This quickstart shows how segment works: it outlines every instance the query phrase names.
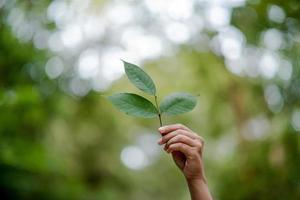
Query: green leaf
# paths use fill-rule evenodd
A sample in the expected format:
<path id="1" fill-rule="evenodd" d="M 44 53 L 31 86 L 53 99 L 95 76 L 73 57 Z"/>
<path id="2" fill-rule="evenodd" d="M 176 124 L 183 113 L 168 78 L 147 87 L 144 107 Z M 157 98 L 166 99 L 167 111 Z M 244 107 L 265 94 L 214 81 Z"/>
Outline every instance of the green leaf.
<path id="1" fill-rule="evenodd" d="M 168 115 L 176 115 L 191 111 L 196 106 L 197 102 L 197 97 L 187 93 L 173 93 L 165 98 L 161 103 L 160 105 L 160 109 L 161 113 L 164 113 Z"/>
<path id="2" fill-rule="evenodd" d="M 154 95 L 156 94 L 156 88 L 154 83 L 150 76 L 144 71 L 139 67 L 133 64 L 123 61 L 126 74 L 129 79 L 136 87 L 145 92 L 149 94 Z"/>
<path id="3" fill-rule="evenodd" d="M 157 117 L 158 113 L 157 110 L 153 104 L 148 100 L 143 97 L 136 94 L 128 93 L 119 93 L 108 97 L 108 98 L 117 109 L 129 115 L 137 117 L 148 118 L 152 118 Z"/>

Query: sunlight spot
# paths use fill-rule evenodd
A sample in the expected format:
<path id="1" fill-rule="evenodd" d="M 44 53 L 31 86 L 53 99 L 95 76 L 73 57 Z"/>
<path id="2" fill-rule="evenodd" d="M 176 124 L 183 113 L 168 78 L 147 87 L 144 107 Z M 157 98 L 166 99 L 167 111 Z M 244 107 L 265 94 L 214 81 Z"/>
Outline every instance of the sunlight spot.
<path id="1" fill-rule="evenodd" d="M 79 25 L 69 25 L 61 34 L 61 38 L 64 45 L 65 46 L 68 48 L 74 48 L 78 46 L 81 43 L 82 39 L 82 33 L 81 29 Z"/>
<path id="2" fill-rule="evenodd" d="M 262 115 L 260 115 L 258 116 L 253 118 L 249 120 L 248 120 L 243 129 L 243 131 L 242 133 L 245 138 L 246 139 L 251 141 L 254 140 L 261 140 L 266 138 L 269 134 L 270 128 L 271 130 L 271 125 L 268 119 Z"/>
<path id="3" fill-rule="evenodd" d="M 166 9 L 167 11 L 170 4 L 170 1 L 153 0 L 145 0 L 145 4 L 149 10 L 151 12 L 155 14 L 160 14 L 166 11 Z"/>
<path id="4" fill-rule="evenodd" d="M 184 20 L 189 18 L 193 13 L 193 1 L 187 0 L 172 0 L 169 4 L 167 11 L 169 15 L 172 19 L 179 20 Z"/>
<path id="5" fill-rule="evenodd" d="M 270 79 L 274 77 L 278 71 L 279 67 L 279 63 L 278 65 L 279 60 L 276 54 L 272 52 L 266 51 L 268 52 L 263 53 L 260 60 L 259 65 L 259 70 L 261 74 L 264 78 Z"/>
<path id="6" fill-rule="evenodd" d="M 25 14 L 23 10 L 19 8 L 16 7 L 12 9 L 9 13 L 7 18 L 7 22 L 11 25 L 14 30 L 17 28 L 24 22 L 25 18 Z"/>
<path id="7" fill-rule="evenodd" d="M 131 6 L 127 5 L 123 3 L 117 3 L 119 4 L 114 4 L 110 6 L 109 6 L 105 9 L 107 20 L 111 23 L 119 26 L 122 25 L 126 24 L 133 20 L 134 15 L 134 11 Z"/>
<path id="8" fill-rule="evenodd" d="M 293 69 L 292 65 L 290 61 L 282 59 L 284 60 L 281 61 L 281 65 L 279 69 L 278 76 L 278 77 L 284 81 L 289 81 L 291 78 L 293 73 Z"/>
<path id="9" fill-rule="evenodd" d="M 147 158 L 145 154 L 139 147 L 135 146 L 128 146 L 124 148 L 121 153 L 121 160 L 124 165 L 130 169 L 137 170 L 139 170 L 145 167 L 148 163 L 148 162 Z"/>
<path id="10" fill-rule="evenodd" d="M 273 84 L 270 84 L 272 85 L 268 85 L 264 90 L 264 93 L 265 99 L 268 105 L 269 109 L 275 113 L 276 113 L 280 112 L 283 106 L 284 102 L 283 103 L 283 98 L 279 89 L 277 85 Z"/>
<path id="11" fill-rule="evenodd" d="M 283 9 L 280 7 L 276 5 L 271 5 L 268 10 L 268 17 L 271 21 L 279 23 L 282 23 L 285 19 L 286 15 Z"/>
<path id="12" fill-rule="evenodd" d="M 229 7 L 237 7 L 245 5 L 245 1 L 247 0 L 195 0 L 203 4 L 217 5 Z"/>
<path id="13" fill-rule="evenodd" d="M 100 71 L 94 76 L 93 75 L 91 82 L 92 80 L 92 88 L 94 91 L 101 92 L 105 90 L 110 86 L 111 82 L 110 80 L 106 80 L 106 79 Z"/>
<path id="14" fill-rule="evenodd" d="M 219 162 L 225 159 L 229 156 L 233 154 L 236 147 L 237 146 L 236 139 L 232 134 L 225 134 L 221 137 L 215 142 L 216 144 L 214 148 L 214 160 L 215 158 L 217 162 Z"/>
<path id="15" fill-rule="evenodd" d="M 153 159 L 157 156 L 160 151 L 160 149 L 158 145 L 157 146 L 157 142 L 160 137 L 155 133 L 143 133 L 145 134 L 140 134 L 137 139 L 137 144 L 145 153 L 148 157 L 149 161 L 153 161 Z"/>
<path id="16" fill-rule="evenodd" d="M 52 33 L 49 38 L 48 41 L 48 46 L 51 51 L 56 52 L 62 51 L 64 48 L 60 35 L 60 33 L 56 32 L 54 33 Z"/>
<path id="17" fill-rule="evenodd" d="M 47 15 L 48 19 L 53 21 L 60 27 L 62 27 L 67 20 L 68 16 L 70 18 L 68 15 L 72 9 L 71 10 L 66 2 L 67 1 L 63 1 L 55 0 L 57 1 L 52 1 L 50 5 L 48 6 Z"/>
<path id="18" fill-rule="evenodd" d="M 118 48 L 113 48 L 109 49 L 101 55 L 100 61 L 101 67 L 101 71 L 103 75 L 103 76 L 106 80 L 111 82 L 121 77 L 125 72 L 124 71 L 123 64 L 121 60 L 121 59 L 125 59 L 124 56 L 124 51 Z"/>
<path id="19" fill-rule="evenodd" d="M 36 48 L 39 49 L 44 49 L 48 47 L 47 44 L 50 33 L 48 31 L 42 30 L 40 31 L 38 31 L 34 34 L 33 38 L 33 42 Z"/>
<path id="20" fill-rule="evenodd" d="M 91 88 L 90 89 L 90 84 L 86 81 L 83 80 L 76 77 L 75 77 L 71 80 L 70 84 L 70 88 L 72 93 L 77 96 L 84 96 L 89 92 Z"/>
<path id="21" fill-rule="evenodd" d="M 236 59 L 240 57 L 244 46 L 245 41 L 245 37 L 241 31 L 236 28 L 232 26 L 230 26 L 220 31 L 220 33 L 218 35 L 218 42 L 220 43 L 221 51 L 224 56 L 229 59 Z"/>
<path id="22" fill-rule="evenodd" d="M 84 79 L 88 79 L 94 76 L 98 73 L 100 65 L 99 56 L 98 51 L 93 49 L 89 49 L 87 50 L 86 50 L 82 53 L 81 53 L 78 64 L 78 68 L 79 76 Z"/>
<path id="23" fill-rule="evenodd" d="M 226 59 L 225 61 L 226 67 L 228 70 L 234 74 L 242 76 L 245 73 L 243 73 L 245 65 L 246 65 L 245 59 L 241 57 L 237 59 Z"/>
<path id="24" fill-rule="evenodd" d="M 90 16 L 83 25 L 83 31 L 85 36 L 90 39 L 101 39 L 105 32 L 105 25 L 103 21 L 99 18 L 95 16 Z"/>
<path id="25" fill-rule="evenodd" d="M 49 78 L 54 79 L 60 76 L 62 73 L 64 69 L 64 64 L 61 58 L 56 56 L 57 57 L 51 57 L 53 58 L 49 59 L 45 67 L 46 74 L 47 74 Z"/>
<path id="26" fill-rule="evenodd" d="M 17 29 L 16 36 L 23 42 L 27 42 L 31 40 L 33 36 L 34 32 L 34 27 L 29 23 L 24 21 Z"/>
<path id="27" fill-rule="evenodd" d="M 173 22 L 175 23 L 171 23 L 166 26 L 166 34 L 168 38 L 169 39 L 173 42 L 178 44 L 185 43 L 190 39 L 190 32 L 186 24 L 181 23 Z"/>
<path id="28" fill-rule="evenodd" d="M 161 40 L 157 37 L 153 35 L 145 34 L 143 30 L 141 28 L 137 27 L 131 27 L 127 29 L 126 29 L 122 36 L 122 42 L 128 51 L 129 51 L 137 55 L 139 58 L 144 59 L 152 59 L 156 58 L 161 55 L 162 51 L 162 45 Z"/>
<path id="29" fill-rule="evenodd" d="M 214 29 L 218 29 L 217 30 L 224 27 L 225 26 L 229 25 L 231 16 L 231 10 L 232 9 L 219 6 L 210 6 L 212 7 L 208 7 L 206 13 L 206 17 L 210 26 Z"/>
<path id="30" fill-rule="evenodd" d="M 262 36 L 263 43 L 265 47 L 271 50 L 277 50 L 281 48 L 282 48 L 283 44 L 283 36 L 281 32 L 277 29 L 269 29 L 263 33 Z"/>
<path id="31" fill-rule="evenodd" d="M 245 60 L 246 66 L 245 64 L 244 70 L 247 76 L 254 78 L 258 77 L 260 75 L 259 68 L 259 59 L 261 56 L 261 51 L 259 48 L 252 46 L 248 45 L 243 51 L 243 55 L 240 57 L 244 57 L 246 61 Z"/>

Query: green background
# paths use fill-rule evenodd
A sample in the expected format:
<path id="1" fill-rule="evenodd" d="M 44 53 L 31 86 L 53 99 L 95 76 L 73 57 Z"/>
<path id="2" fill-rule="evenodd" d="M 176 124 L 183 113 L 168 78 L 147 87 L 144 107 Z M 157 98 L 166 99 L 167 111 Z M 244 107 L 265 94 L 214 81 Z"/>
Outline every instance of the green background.
<path id="1" fill-rule="evenodd" d="M 0 187 L 1 199 L 98 199 L 104 200 L 127 199 L 167 199 L 178 200 L 189 199 L 188 191 L 183 177 L 170 158 L 157 146 L 156 141 L 159 137 L 157 130 L 159 124 L 157 119 L 139 119 L 127 116 L 114 108 L 101 94 L 110 94 L 121 91 L 129 91 L 139 93 L 123 75 L 103 90 L 75 93 L 65 87 L 75 75 L 73 69 L 77 58 L 76 54 L 67 54 L 74 49 L 66 49 L 58 53 L 38 45 L 36 34 L 43 30 L 51 33 L 63 29 L 61 25 L 46 18 L 52 1 L 19 1 L 1 0 L 0 5 Z M 164 124 L 179 123 L 185 124 L 205 138 L 205 165 L 209 186 L 215 199 L 292 199 L 300 199 L 300 147 L 299 143 L 300 119 L 300 6 L 299 0 L 253 0 L 231 9 L 230 25 L 239 29 L 245 38 L 244 50 L 248 47 L 256 49 L 255 53 L 246 51 L 242 56 L 262 55 L 267 48 L 262 41 L 263 34 L 270 29 L 281 33 L 281 47 L 267 50 L 288 62 L 288 70 L 292 70 L 291 76 L 283 80 L 281 75 L 285 73 L 286 65 L 278 62 L 279 71 L 273 76 L 263 75 L 253 75 L 232 73 L 227 66 L 228 57 L 213 50 L 212 46 L 215 36 L 225 28 L 216 30 L 206 27 L 201 31 L 205 34 L 204 43 L 197 43 L 197 35 L 188 42 L 176 45 L 176 49 L 170 54 L 144 60 L 142 65 L 156 83 L 160 100 L 172 91 L 188 91 L 194 94 L 200 94 L 198 105 L 194 111 L 177 117 L 163 117 Z M 142 13 L 137 26 L 151 24 L 154 33 L 160 33 L 163 19 L 160 15 L 147 17 L 138 1 L 130 1 L 137 13 Z M 60 75 L 54 78 L 45 72 L 45 65 L 52 56 L 61 56 L 66 62 L 64 70 Z M 130 162 L 136 162 L 135 158 L 124 157 L 129 160 L 129 167 L 120 158 L 126 147 L 132 147 L 149 160 L 135 169 Z M 89 1 L 91 12 L 105 13 L 105 6 L 122 4 L 122 1 Z M 103 45 L 102 53 L 107 51 L 103 46 L 122 45 L 107 32 L 102 41 L 90 41 L 81 47 L 98 44 Z M 109 28 L 119 33 L 126 30 L 126 25 L 115 25 L 105 18 Z M 271 6 L 284 12 L 284 17 L 277 19 L 270 18 Z M 253 57 L 245 67 L 257 67 L 260 57 Z M 30 21 L 35 29 L 27 29 L 21 19 Z M 68 5 L 77 2 L 85 6 L 84 1 L 65 1 Z M 205 3 L 200 4 L 200 10 L 194 13 L 205 11 Z M 271 48 L 275 40 L 268 43 Z M 119 67 L 123 67 L 120 60 Z"/>

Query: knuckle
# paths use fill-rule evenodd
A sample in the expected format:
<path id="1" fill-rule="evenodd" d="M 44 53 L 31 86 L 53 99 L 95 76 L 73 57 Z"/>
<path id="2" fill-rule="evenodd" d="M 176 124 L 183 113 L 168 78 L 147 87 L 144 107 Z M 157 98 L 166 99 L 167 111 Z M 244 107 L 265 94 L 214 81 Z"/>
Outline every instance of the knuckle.
<path id="1" fill-rule="evenodd" d="M 196 146 L 197 152 L 201 152 L 202 150 L 202 146 L 203 148 L 202 144 L 197 144 Z"/>
<path id="2" fill-rule="evenodd" d="M 173 132 L 173 136 L 176 136 L 182 134 L 181 130 L 179 129 Z"/>
<path id="3" fill-rule="evenodd" d="M 180 123 L 179 123 L 175 125 L 179 128 L 184 128 L 184 125 Z"/>
<path id="4" fill-rule="evenodd" d="M 197 146 L 201 146 L 202 148 L 203 144 L 203 141 L 198 139 L 195 140 L 197 144 Z"/>
<path id="5" fill-rule="evenodd" d="M 169 140 L 168 142 L 169 144 L 176 143 L 178 140 L 178 135 L 176 135 L 176 136 Z"/>
<path id="6" fill-rule="evenodd" d="M 202 147 L 203 145 L 202 141 L 196 140 L 195 144 L 196 144 L 197 147 Z"/>
<path id="7" fill-rule="evenodd" d="M 185 139 L 186 138 L 182 135 L 178 135 L 177 138 L 178 141 L 184 141 Z"/>
<path id="8" fill-rule="evenodd" d="M 171 144 L 168 148 L 171 150 L 176 150 L 177 149 L 177 145 L 175 144 Z"/>
<path id="9" fill-rule="evenodd" d="M 162 143 L 166 143 L 170 140 L 168 138 L 164 138 L 162 141 Z"/>
<path id="10" fill-rule="evenodd" d="M 179 131 L 178 129 L 178 134 L 184 134 L 185 132 L 185 130 L 180 129 Z"/>
<path id="11" fill-rule="evenodd" d="M 196 138 L 196 140 L 200 142 L 202 144 L 204 144 L 204 139 L 200 136 L 197 135 Z"/>
<path id="12" fill-rule="evenodd" d="M 186 150 L 186 146 L 183 144 L 181 143 L 178 145 L 180 149 L 185 150 Z"/>
<path id="13" fill-rule="evenodd" d="M 171 139 L 167 142 L 167 145 L 177 144 L 175 143 L 182 141 L 181 136 L 182 135 L 177 135 Z"/>
<path id="14" fill-rule="evenodd" d="M 176 144 L 171 144 L 167 147 L 171 148 L 175 148 L 176 146 Z"/>
<path id="15" fill-rule="evenodd" d="M 163 138 L 163 142 L 167 142 L 169 140 L 173 137 L 176 136 L 176 133 L 172 133 L 165 135 Z"/>
<path id="16" fill-rule="evenodd" d="M 168 141 L 167 143 L 169 144 L 176 143 L 178 140 L 178 136 L 177 135 L 175 136 Z"/>
<path id="17" fill-rule="evenodd" d="M 179 127 L 183 125 L 181 123 L 177 123 L 177 124 L 175 125 Z"/>
<path id="18" fill-rule="evenodd" d="M 195 136 L 195 139 L 201 141 L 202 139 L 202 137 L 195 133 L 194 132 Z"/>
<path id="19" fill-rule="evenodd" d="M 169 141 L 167 141 L 165 145 L 167 148 L 171 146 L 173 144 Z"/>

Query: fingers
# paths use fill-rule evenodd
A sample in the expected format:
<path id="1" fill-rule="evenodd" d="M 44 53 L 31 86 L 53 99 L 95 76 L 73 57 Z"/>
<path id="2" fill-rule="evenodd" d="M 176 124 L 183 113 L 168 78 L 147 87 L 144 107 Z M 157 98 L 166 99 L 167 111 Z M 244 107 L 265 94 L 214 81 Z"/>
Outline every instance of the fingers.
<path id="1" fill-rule="evenodd" d="M 192 158 L 198 156 L 198 152 L 197 151 L 196 152 L 194 148 L 187 145 L 183 143 L 175 143 L 173 144 L 172 144 L 168 147 L 166 151 L 169 153 L 172 153 L 178 151 L 182 153 L 188 158 Z"/>
<path id="2" fill-rule="evenodd" d="M 181 124 L 174 124 L 165 126 L 159 128 L 159 132 L 163 135 L 164 135 L 170 132 L 180 129 L 182 130 L 191 131 L 190 129 L 185 126 Z"/>
<path id="3" fill-rule="evenodd" d="M 159 129 L 162 134 L 162 138 L 158 141 L 158 144 L 161 145 L 165 144 L 164 150 L 169 151 L 170 151 L 170 147 L 174 145 L 177 146 L 184 145 L 188 147 L 192 147 L 194 152 L 195 151 L 199 153 L 198 154 L 202 155 L 204 144 L 203 138 L 198 135 L 185 126 L 180 124 L 173 124 L 175 125 L 170 125 L 163 127 Z M 185 152 L 181 152 L 184 153 L 185 155 Z"/>
<path id="4" fill-rule="evenodd" d="M 191 138 L 187 136 L 179 134 L 173 137 L 169 140 L 167 141 L 165 146 L 164 149 L 165 150 L 167 151 L 170 146 L 174 144 L 184 144 L 188 146 L 193 148 L 193 151 L 195 151 L 199 153 L 202 157 L 203 147 L 204 144 L 203 144 L 202 140 L 194 139 Z"/>
<path id="5" fill-rule="evenodd" d="M 189 137 L 188 136 L 179 134 L 180 135 L 177 135 L 173 137 L 169 140 L 166 142 L 165 149 L 166 149 L 171 145 L 177 143 L 182 143 L 192 147 L 197 147 L 201 148 L 202 146 L 200 142 L 199 144 L 196 140 L 192 139 Z"/>
<path id="6" fill-rule="evenodd" d="M 161 145 L 167 142 L 172 138 L 178 135 L 184 135 L 192 139 L 193 139 L 197 140 L 202 141 L 202 138 L 195 133 L 189 130 L 190 131 L 179 129 L 172 132 L 168 132 L 170 133 L 163 135 L 163 137 L 157 142 Z"/>

